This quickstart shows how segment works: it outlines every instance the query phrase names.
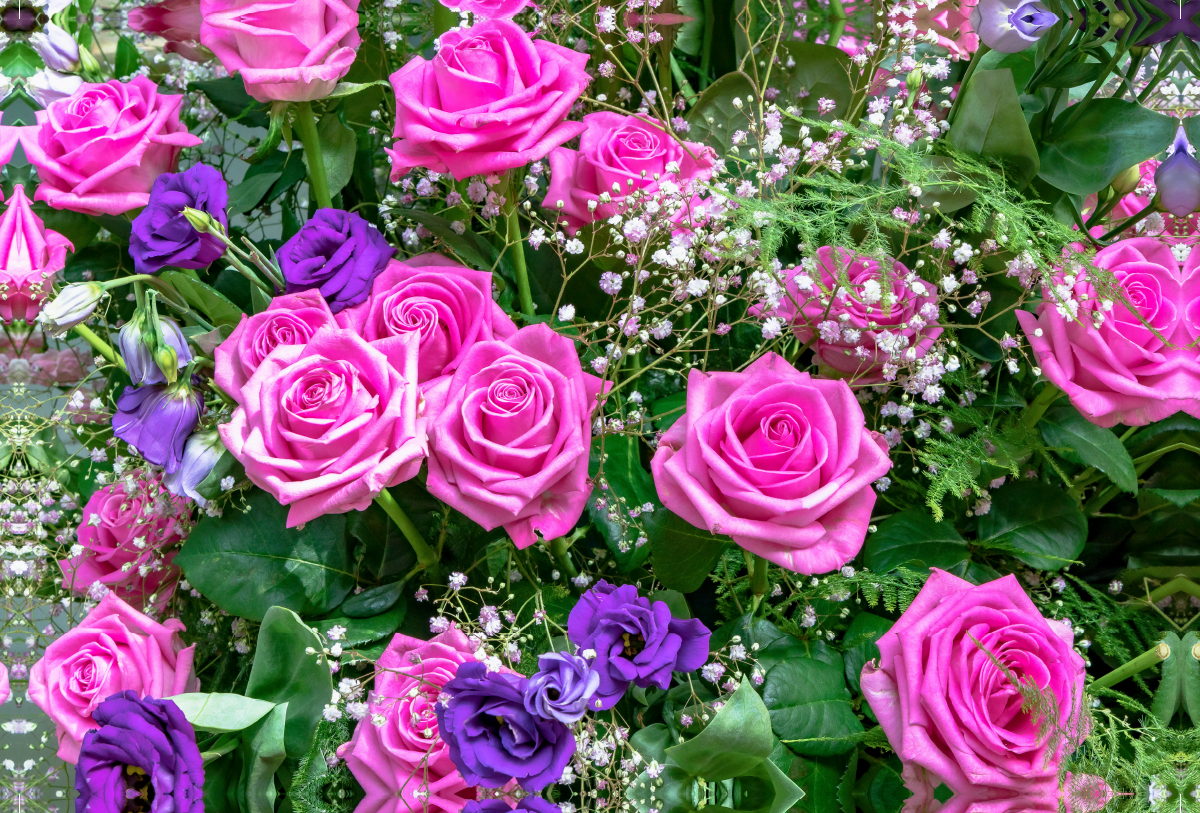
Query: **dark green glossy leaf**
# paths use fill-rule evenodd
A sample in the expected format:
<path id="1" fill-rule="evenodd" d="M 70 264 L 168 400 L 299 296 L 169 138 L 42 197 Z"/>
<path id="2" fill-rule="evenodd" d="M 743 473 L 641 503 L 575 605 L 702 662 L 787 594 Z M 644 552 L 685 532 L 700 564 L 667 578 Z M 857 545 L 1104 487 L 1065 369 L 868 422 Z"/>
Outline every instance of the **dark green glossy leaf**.
<path id="1" fill-rule="evenodd" d="M 795 753 L 805 756 L 826 756 L 844 753 L 855 747 L 855 736 L 863 731 L 862 724 L 854 713 L 844 675 L 844 661 L 841 653 L 830 653 L 824 658 L 796 658 L 777 664 L 767 674 L 764 690 L 764 703 L 769 710 L 775 735 Z"/>
<path id="2" fill-rule="evenodd" d="M 665 587 L 687 593 L 697 589 L 705 581 L 722 554 L 727 544 L 723 539 L 692 525 L 665 508 L 660 508 L 644 521 L 653 557 L 655 574 Z"/>
<path id="3" fill-rule="evenodd" d="M 710 145 L 723 157 L 728 151 L 733 133 L 739 130 L 748 131 L 753 128 L 748 113 L 753 106 L 746 104 L 746 99 L 755 93 L 754 84 L 748 76 L 738 71 L 720 77 L 704 91 L 686 118 L 690 126 L 688 138 Z M 742 107 L 737 107 L 733 101 L 736 97 L 742 101 Z"/>
<path id="4" fill-rule="evenodd" d="M 1084 418 L 1074 406 L 1067 405 L 1049 408 L 1037 424 L 1048 447 L 1064 447 L 1072 449 L 1086 465 L 1096 468 L 1108 475 L 1114 484 L 1124 491 L 1137 494 L 1137 476 L 1131 456 L 1119 439 L 1111 430 L 1097 426 Z"/>
<path id="5" fill-rule="evenodd" d="M 260 720 L 274 708 L 274 703 L 237 694 L 219 693 L 189 693 L 173 696 L 169 699 L 179 707 L 193 727 L 199 730 L 218 733 L 236 732 L 246 728 Z"/>
<path id="6" fill-rule="evenodd" d="M 739 687 L 711 721 L 696 737 L 667 749 L 668 757 L 691 775 L 711 781 L 718 781 L 738 776 L 746 772 L 770 755 L 773 745 L 771 718 L 762 700 L 749 682 L 743 679 Z"/>
<path id="7" fill-rule="evenodd" d="M 919 562 L 926 567 L 950 568 L 970 557 L 966 542 L 948 522 L 937 522 L 925 509 L 911 509 L 892 516 L 880 523 L 876 531 L 868 537 L 862 552 L 863 562 L 871 571 L 883 573 L 909 562 Z"/>
<path id="8" fill-rule="evenodd" d="M 1014 184 L 1021 188 L 1038 173 L 1040 163 L 1036 148 L 1018 98 L 1011 71 L 1006 68 L 994 70 L 977 70 L 968 82 L 957 116 L 947 136 L 949 143 L 961 151 L 1004 163 L 1010 171 Z"/>
<path id="9" fill-rule="evenodd" d="M 213 288 L 184 272 L 169 268 L 160 271 L 158 277 L 173 286 L 186 301 L 190 305 L 203 314 L 215 325 L 226 325 L 235 326 L 240 322 L 243 312 L 231 301 Z"/>
<path id="10" fill-rule="evenodd" d="M 991 510 L 978 519 L 979 544 L 1008 549 L 1020 560 L 1032 567 L 1045 570 L 1057 570 L 1077 559 L 1086 541 L 1087 521 L 1075 501 L 1064 491 L 1048 484 L 1037 482 L 1015 482 L 1004 485 L 993 493 Z"/>
<path id="11" fill-rule="evenodd" d="M 1115 98 L 1095 98 L 1085 103 L 1083 111 L 1071 106 L 1058 115 L 1050 137 L 1040 147 L 1041 168 L 1040 176 L 1055 187 L 1072 194 L 1085 195 L 1094 193 L 1106 186 L 1121 172 L 1154 156 L 1168 147 L 1176 129 L 1176 119 L 1147 109 L 1133 102 Z M 1069 120 L 1063 127 L 1059 122 Z"/>
<path id="12" fill-rule="evenodd" d="M 313 626 L 323 635 L 328 635 L 329 630 L 336 626 L 344 627 L 346 631 L 340 641 L 344 648 L 361 648 L 365 645 L 390 637 L 398 630 L 406 614 L 407 602 L 401 601 L 383 613 L 369 618 L 355 618 L 341 615 L 313 622 Z"/>
<path id="13" fill-rule="evenodd" d="M 222 114 L 231 119 L 235 119 L 244 125 L 267 128 L 269 124 L 268 106 L 254 99 L 246 92 L 243 80 L 238 75 L 222 78 L 188 83 L 188 91 L 201 91 Z"/>
<path id="14" fill-rule="evenodd" d="M 343 614 L 353 618 L 366 618 L 378 615 L 385 612 L 395 606 L 400 599 L 405 588 L 406 582 L 400 581 L 368 589 L 345 600 L 338 610 Z"/>
<path id="15" fill-rule="evenodd" d="M 867 662 L 880 656 L 879 650 L 876 643 L 883 634 L 890 630 L 894 621 L 862 611 L 855 616 L 843 639 L 843 652 L 846 679 L 852 691 L 856 694 L 860 692 L 860 678 L 863 667 Z"/>
<path id="16" fill-rule="evenodd" d="M 630 508 L 638 508 L 648 503 L 657 509 L 659 505 L 656 488 L 650 475 L 642 466 L 639 451 L 640 442 L 637 437 L 625 435 L 607 435 L 593 440 L 589 463 L 589 476 L 595 478 L 602 472 L 608 488 L 596 491 L 587 506 L 594 525 L 604 538 L 620 569 L 626 572 L 642 564 L 650 552 L 650 545 L 637 546 L 636 541 L 641 532 L 629 515 Z M 601 494 L 607 505 L 600 507 L 597 499 Z M 617 515 L 617 519 L 609 518 L 610 510 Z M 601 445 L 605 458 L 601 467 Z"/>

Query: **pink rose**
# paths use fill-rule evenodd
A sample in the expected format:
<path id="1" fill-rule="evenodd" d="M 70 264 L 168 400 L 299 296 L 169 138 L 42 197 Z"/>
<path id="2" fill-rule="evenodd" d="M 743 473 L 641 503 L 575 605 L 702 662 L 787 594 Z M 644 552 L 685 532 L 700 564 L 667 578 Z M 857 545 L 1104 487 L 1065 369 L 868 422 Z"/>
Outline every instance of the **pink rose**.
<path id="1" fill-rule="evenodd" d="M 162 1 L 130 9 L 128 13 L 129 27 L 136 31 L 161 37 L 166 40 L 162 50 L 167 53 L 177 53 L 191 61 L 202 63 L 212 59 L 213 54 L 200 44 L 202 18 L 200 0 L 160 0 Z"/>
<path id="2" fill-rule="evenodd" d="M 175 555 L 174 550 L 163 556 L 162 550 L 182 541 L 186 533 L 187 500 L 169 494 L 158 477 L 138 479 L 131 494 L 124 483 L 107 486 L 96 491 L 83 509 L 82 521 L 77 531 L 78 543 L 84 549 L 77 555 L 58 561 L 64 577 L 64 588 L 87 595 L 95 584 L 115 591 L 122 600 L 143 604 L 156 594 L 156 606 L 164 606 L 176 587 L 179 571 L 171 563 Z"/>
<path id="3" fill-rule="evenodd" d="M 59 742 L 58 757 L 73 764 L 77 761 L 83 734 L 96 727 L 91 716 L 97 705 L 114 693 L 131 690 L 143 697 L 162 698 L 199 690 L 199 682 L 193 673 L 194 645 L 184 648 L 179 633 L 186 629 L 177 618 L 159 623 L 131 608 L 110 592 L 80 623 L 47 646 L 42 657 L 31 669 L 28 690 L 29 698 L 56 723 L 56 734 Z"/>
<path id="4" fill-rule="evenodd" d="M 863 543 L 876 497 L 871 485 L 891 468 L 883 438 L 866 428 L 863 411 L 845 381 L 815 379 L 792 368 L 782 357 L 772 353 L 758 359 L 742 372 L 703 373 L 693 368 L 688 379 L 686 412 L 661 439 L 651 465 L 661 503 L 689 523 L 732 538 L 738 545 L 787 569 L 808 575 L 837 569 L 856 555 Z"/>
<path id="5" fill-rule="evenodd" d="M 353 752 L 357 761 L 382 776 L 412 774 L 420 765 L 439 775 L 456 772 L 447 745 L 439 736 L 436 706 L 442 687 L 455 677 L 460 664 L 476 660 L 473 653 L 475 648 L 460 630 L 453 628 L 426 641 L 397 633 L 377 662 L 373 696 L 368 717 L 359 722 L 352 740 L 339 749 L 339 755 L 348 758 L 347 753 Z M 370 716 L 381 715 L 387 720 L 382 726 L 374 726 Z"/>
<path id="6" fill-rule="evenodd" d="M 32 382 L 44 386 L 60 385 L 65 386 L 73 385 L 81 380 L 85 374 L 84 366 L 89 358 L 82 356 L 73 349 L 65 348 L 61 350 L 50 350 L 33 354 L 30 358 L 33 374 Z"/>
<path id="7" fill-rule="evenodd" d="M 361 39 L 358 33 L 358 0 L 292 0 L 288 2 L 256 2 L 252 0 L 201 0 L 201 43 L 213 52 L 227 72 L 241 75 L 248 94 L 260 102 L 279 101 L 312 101 L 327 97 L 352 65 Z"/>
<path id="8" fill-rule="evenodd" d="M 448 0 L 442 4 L 455 11 L 472 13 L 477 21 L 488 20 L 509 19 L 525 9 L 533 5 L 532 0 Z"/>
<path id="9" fill-rule="evenodd" d="M 5 704 L 11 695 L 8 668 L 0 661 L 0 705 Z"/>
<path id="10" fill-rule="evenodd" d="M 32 323 L 40 310 L 40 304 L 53 284 L 53 278 L 65 265 L 67 252 L 74 250 L 72 243 L 58 232 L 46 228 L 43 222 L 33 211 L 22 185 L 16 184 L 6 210 L 0 217 L 0 317 L 6 324 L 18 319 Z"/>
<path id="11" fill-rule="evenodd" d="M 427 489 L 434 495 L 489 530 L 502 525 L 519 549 L 535 543 L 537 532 L 547 541 L 569 532 L 580 517 L 591 489 L 588 479 L 591 418 L 603 381 L 583 372 L 573 341 L 540 324 L 523 328 L 504 341 L 486 341 L 473 344 L 451 377 L 425 393 L 431 422 Z"/>
<path id="12" fill-rule="evenodd" d="M 454 175 L 459 180 L 478 174 L 498 173 L 542 159 L 553 149 L 581 133 L 586 125 L 565 119 L 590 80 L 584 70 L 588 55 L 542 40 L 533 40 L 518 26 L 505 20 L 493 20 L 443 34 L 433 61 L 416 56 L 390 77 L 396 100 L 395 144 L 390 150 L 393 181 L 416 166 Z"/>
<path id="13" fill-rule="evenodd" d="M 147 205 L 152 184 L 159 175 L 173 170 L 181 149 L 201 144 L 201 139 L 188 133 L 178 116 L 183 96 L 160 94 L 155 83 L 142 75 L 125 82 L 114 80 L 101 84 L 84 83 L 73 95 L 54 102 L 36 113 L 37 127 L 21 140 L 29 160 L 37 169 L 40 182 L 34 200 L 45 201 L 52 207 L 90 214 L 120 214 Z"/>
<path id="14" fill-rule="evenodd" d="M 274 297 L 265 311 L 244 317 L 231 334 L 215 351 L 215 381 L 222 390 L 240 403 L 242 389 L 265 359 L 279 346 L 305 345 L 321 327 L 337 328 L 337 324 L 326 301 L 317 289 Z"/>
<path id="15" fill-rule="evenodd" d="M 901 27 L 911 22 L 918 34 L 936 36 L 936 44 L 948 50 L 953 61 L 971 57 L 979 47 L 979 37 L 970 24 L 970 17 L 977 0 L 942 0 L 929 6 L 919 4 L 908 7 L 915 10 L 915 15 L 909 15 L 902 9 L 894 24 Z"/>
<path id="16" fill-rule="evenodd" d="M 417 335 L 399 336 L 386 355 L 350 331 L 322 328 L 304 345 L 281 345 L 268 355 L 241 389 L 241 403 L 229 422 L 218 427 L 225 446 L 245 467 L 248 478 L 290 508 L 286 527 L 292 527 L 326 514 L 365 509 L 381 490 L 415 476 L 425 454 L 425 419 L 418 417 Z"/>
<path id="17" fill-rule="evenodd" d="M 923 357 L 943 331 L 936 323 L 937 299 L 933 285 L 920 279 L 899 262 L 894 262 L 887 279 L 876 260 L 854 254 L 842 248 L 823 247 L 818 250 L 816 268 L 812 271 L 796 268 L 787 272 L 786 291 L 782 303 L 774 314 L 792 325 L 793 333 L 802 343 L 815 339 L 813 347 L 818 362 L 860 383 L 884 381 L 885 365 L 895 365 Z M 843 271 L 851 286 L 850 290 L 839 286 L 839 273 Z M 836 293 L 830 305 L 830 294 Z"/>
<path id="18" fill-rule="evenodd" d="M 1096 253 L 1094 264 L 1111 272 L 1138 313 L 1133 313 L 1117 300 L 1106 311 L 1084 270 L 1077 271 L 1071 284 L 1060 271 L 1035 314 L 1019 310 L 1015 312 L 1046 377 L 1068 395 L 1072 403 L 1089 421 L 1104 427 L 1153 423 L 1181 410 L 1200 418 L 1200 362 L 1191 344 L 1200 336 L 1200 251 L 1192 250 L 1181 269 L 1170 247 L 1152 238 L 1135 238 L 1113 244 Z"/>
<path id="19" fill-rule="evenodd" d="M 606 111 L 583 116 L 585 127 L 578 150 L 561 146 L 550 153 L 551 179 L 543 205 L 554 210 L 561 199 L 560 217 L 573 232 L 589 222 L 607 219 L 626 209 L 626 198 L 635 191 L 653 199 L 667 197 L 670 207 L 682 209 L 693 197 L 694 182 L 711 176 L 716 157 L 714 150 L 702 144 L 688 142 L 684 147 L 658 122 L 638 116 L 628 116 Z M 604 203 L 598 198 L 607 192 L 613 202 Z M 597 204 L 593 212 L 588 209 L 589 201 Z"/>
<path id="20" fill-rule="evenodd" d="M 890 631 L 879 638 L 880 662 L 865 665 L 861 678 L 863 693 L 904 765 L 904 779 L 913 795 L 906 810 L 922 810 L 931 805 L 933 790 L 944 782 L 957 796 L 987 798 L 1026 792 L 1055 775 L 1064 750 L 1063 739 L 1043 736 L 1040 717 L 1022 709 L 1023 696 L 1009 678 L 1025 682 L 1058 704 L 1054 727 L 1070 730 L 1079 726 L 1084 682 L 1084 661 L 1074 650 L 1070 626 L 1045 619 L 1011 574 L 978 587 L 936 568 L 918 595 Z"/>
<path id="21" fill-rule="evenodd" d="M 492 274 L 488 272 L 470 270 L 441 255 L 425 254 L 402 262 L 394 260 L 375 278 L 369 299 L 360 305 L 343 310 L 335 318 L 342 327 L 354 330 L 370 343 L 384 342 L 411 332 L 419 336 L 418 365 L 418 382 L 423 385 L 455 370 L 466 353 L 476 342 L 507 339 L 518 330 L 511 319 L 492 298 Z"/>

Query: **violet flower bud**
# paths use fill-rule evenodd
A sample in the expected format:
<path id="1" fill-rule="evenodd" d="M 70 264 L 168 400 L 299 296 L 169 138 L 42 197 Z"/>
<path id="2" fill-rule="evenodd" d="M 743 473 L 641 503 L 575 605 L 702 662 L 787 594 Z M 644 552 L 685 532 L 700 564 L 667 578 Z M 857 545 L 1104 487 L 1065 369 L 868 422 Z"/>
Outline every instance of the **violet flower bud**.
<path id="1" fill-rule="evenodd" d="M 80 69 L 80 51 L 77 43 L 70 33 L 53 23 L 48 23 L 42 30 L 29 36 L 29 42 L 42 59 L 48 69 L 61 72 L 72 73 Z"/>
<path id="2" fill-rule="evenodd" d="M 202 509 L 207 504 L 207 500 L 196 489 L 207 478 L 225 451 L 225 447 L 215 429 L 192 434 L 186 441 L 181 464 L 177 470 L 164 476 L 163 483 L 172 494 L 192 498 Z"/>
<path id="3" fill-rule="evenodd" d="M 1024 50 L 1039 39 L 1058 21 L 1059 17 L 1036 0 L 1025 2 L 1018 0 L 980 0 L 971 13 L 971 24 L 983 43 L 993 50 L 1003 53 L 1016 53 Z"/>
<path id="4" fill-rule="evenodd" d="M 100 282 L 73 283 L 63 288 L 56 297 L 42 308 L 37 319 L 52 336 L 60 336 L 87 319 L 92 315 L 104 294 L 105 290 Z"/>
<path id="5" fill-rule="evenodd" d="M 140 313 L 136 315 L 120 329 L 117 341 L 119 351 L 125 362 L 127 371 L 134 385 L 146 385 L 166 383 L 167 378 L 156 357 L 153 338 L 153 330 L 146 325 L 145 318 Z M 158 349 L 165 362 L 173 355 L 176 369 L 184 367 L 193 359 L 185 337 L 176 322 L 172 318 L 158 316 L 164 346 Z"/>
<path id="6" fill-rule="evenodd" d="M 1156 202 L 1159 209 L 1169 212 L 1177 217 L 1185 217 L 1200 208 L 1200 163 L 1191 154 L 1184 128 L 1180 125 L 1172 149 L 1172 154 L 1158 166 L 1154 176 L 1154 181 L 1157 188 Z"/>

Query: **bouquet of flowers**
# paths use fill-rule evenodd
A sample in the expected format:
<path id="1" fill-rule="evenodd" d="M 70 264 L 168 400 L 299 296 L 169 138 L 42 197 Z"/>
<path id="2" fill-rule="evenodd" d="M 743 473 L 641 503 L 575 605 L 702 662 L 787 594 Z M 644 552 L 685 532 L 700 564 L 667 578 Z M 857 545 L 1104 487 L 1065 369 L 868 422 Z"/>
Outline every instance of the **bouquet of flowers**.
<path id="1" fill-rule="evenodd" d="M 0 807 L 83 813 L 787 813 L 1084 813 L 1200 810 L 1200 163 L 1200 4 L 1142 0 L 544 0 L 33 0 L 0 13 L 0 323 Z"/>

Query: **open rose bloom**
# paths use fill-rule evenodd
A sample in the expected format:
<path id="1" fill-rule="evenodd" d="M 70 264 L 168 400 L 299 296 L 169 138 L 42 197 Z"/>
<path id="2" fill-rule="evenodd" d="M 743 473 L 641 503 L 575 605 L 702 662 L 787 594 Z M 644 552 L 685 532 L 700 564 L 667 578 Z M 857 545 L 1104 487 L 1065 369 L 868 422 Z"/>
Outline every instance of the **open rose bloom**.
<path id="1" fill-rule="evenodd" d="M 18 184 L 14 188 L 6 209 L 0 217 L 0 319 L 7 323 L 20 319 L 32 323 L 40 310 L 40 304 L 51 290 L 55 276 L 65 265 L 67 254 L 74 247 L 66 237 L 48 228 L 34 212 L 22 185 Z"/>

